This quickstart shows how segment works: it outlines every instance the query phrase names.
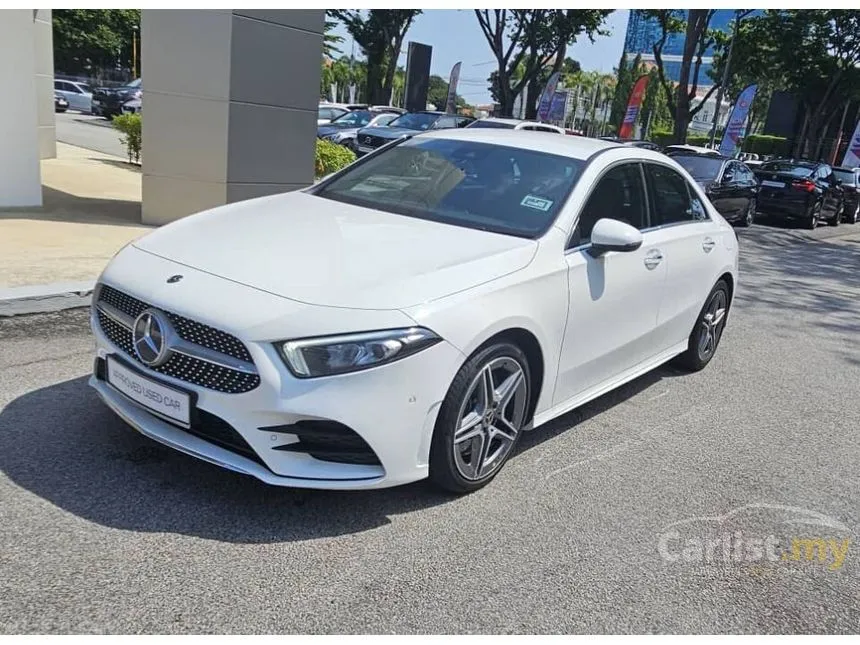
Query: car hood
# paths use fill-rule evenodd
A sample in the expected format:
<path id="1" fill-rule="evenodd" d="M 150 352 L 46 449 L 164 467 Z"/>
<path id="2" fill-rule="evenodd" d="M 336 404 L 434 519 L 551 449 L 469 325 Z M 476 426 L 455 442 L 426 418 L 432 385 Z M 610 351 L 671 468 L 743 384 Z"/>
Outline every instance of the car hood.
<path id="1" fill-rule="evenodd" d="M 383 126 L 377 127 L 370 127 L 359 130 L 359 136 L 368 135 L 393 140 L 405 135 L 414 135 L 422 131 L 403 128 Z"/>
<path id="2" fill-rule="evenodd" d="M 323 137 L 339 132 L 360 129 L 356 126 L 351 124 L 344 124 L 330 123 L 319 127 L 318 128 L 318 136 Z"/>
<path id="3" fill-rule="evenodd" d="M 524 268 L 536 254 L 537 241 L 438 223 L 349 205 L 298 191 L 221 206 L 167 225 L 133 243 L 141 250 L 251 287 L 308 304 L 363 309 L 403 309 L 459 292 Z"/>

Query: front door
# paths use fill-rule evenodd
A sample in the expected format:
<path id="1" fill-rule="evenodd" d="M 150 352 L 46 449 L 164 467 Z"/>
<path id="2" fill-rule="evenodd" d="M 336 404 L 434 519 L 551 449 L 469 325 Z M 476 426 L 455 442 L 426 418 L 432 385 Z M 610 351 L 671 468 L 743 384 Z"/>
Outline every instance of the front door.
<path id="1" fill-rule="evenodd" d="M 646 233 L 643 245 L 633 252 L 610 252 L 595 258 L 587 253 L 592 228 L 600 218 L 618 219 L 644 231 L 649 226 L 641 164 L 627 162 L 610 168 L 597 183 L 581 212 L 566 257 L 568 268 L 569 310 L 561 353 L 554 403 L 559 404 L 587 391 L 601 386 L 655 354 L 654 337 L 667 271 L 662 249 L 652 234 Z"/>

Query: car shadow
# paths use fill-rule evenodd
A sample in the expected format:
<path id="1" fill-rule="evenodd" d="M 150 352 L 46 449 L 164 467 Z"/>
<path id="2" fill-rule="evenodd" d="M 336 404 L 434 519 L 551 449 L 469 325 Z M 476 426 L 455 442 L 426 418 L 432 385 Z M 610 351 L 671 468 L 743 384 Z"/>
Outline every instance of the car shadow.
<path id="1" fill-rule="evenodd" d="M 168 532 L 227 542 L 252 544 L 298 541 L 363 532 L 389 524 L 393 516 L 457 501 L 458 497 L 435 490 L 427 481 L 384 490 L 360 491 L 328 491 L 293 489 L 266 485 L 256 479 L 217 467 L 166 447 L 134 431 L 105 406 L 87 384 L 86 376 L 33 391 L 16 399 L 0 411 L 0 469 L 14 484 L 81 518 L 111 528 L 139 532 Z M 664 366 L 523 436 L 518 453 L 550 439 L 646 389 L 661 380 L 681 373 Z"/>
<path id="2" fill-rule="evenodd" d="M 82 377 L 26 393 L 0 410 L 0 469 L 14 484 L 81 518 L 111 528 L 139 532 L 169 532 L 234 543 L 271 543 L 297 541 L 362 532 L 391 523 L 389 517 L 451 501 L 452 497 L 435 491 L 423 482 L 387 490 L 342 492 L 293 489 L 269 486 L 249 476 L 235 473 L 172 450 L 134 431 L 107 408 Z"/>

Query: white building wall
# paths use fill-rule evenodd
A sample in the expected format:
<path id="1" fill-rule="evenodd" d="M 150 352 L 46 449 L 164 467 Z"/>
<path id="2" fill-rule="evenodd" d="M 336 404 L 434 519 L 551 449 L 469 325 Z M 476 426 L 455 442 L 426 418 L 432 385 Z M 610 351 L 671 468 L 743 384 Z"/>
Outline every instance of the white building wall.
<path id="1" fill-rule="evenodd" d="M 36 9 L 2 9 L 0 13 L 0 82 L 5 98 L 0 104 L 0 207 L 24 207 L 41 206 L 42 200 L 39 158 L 40 158 L 36 80 L 36 49 L 34 45 Z"/>

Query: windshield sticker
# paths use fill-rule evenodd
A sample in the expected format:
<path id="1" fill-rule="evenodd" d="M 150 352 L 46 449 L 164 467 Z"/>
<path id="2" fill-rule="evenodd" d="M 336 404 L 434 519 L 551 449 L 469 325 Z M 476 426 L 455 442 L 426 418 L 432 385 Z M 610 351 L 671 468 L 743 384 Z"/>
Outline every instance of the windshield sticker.
<path id="1" fill-rule="evenodd" d="M 547 212 L 552 207 L 553 201 L 531 195 L 526 195 L 521 202 L 521 206 L 525 206 L 537 210 L 544 212 Z"/>

